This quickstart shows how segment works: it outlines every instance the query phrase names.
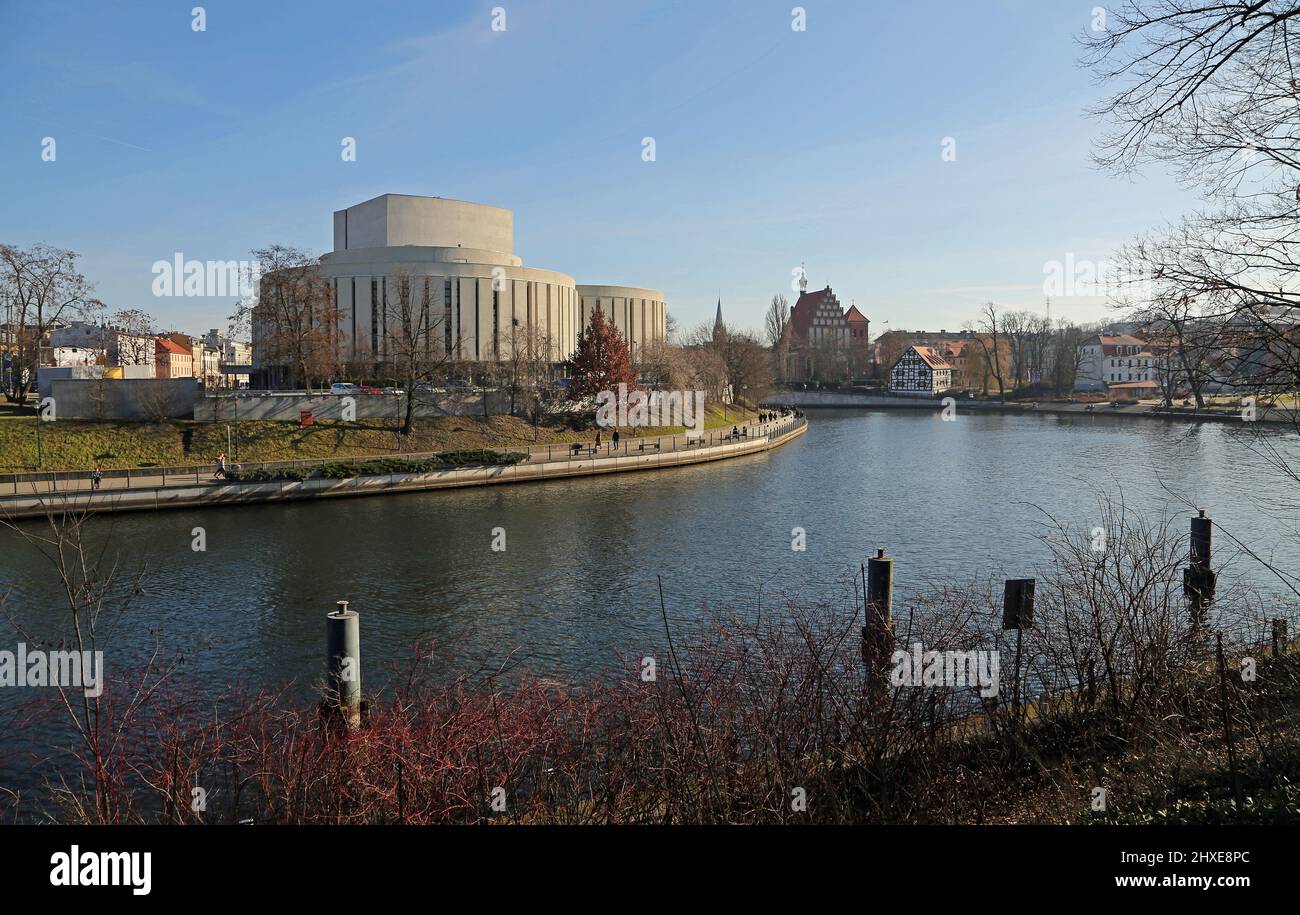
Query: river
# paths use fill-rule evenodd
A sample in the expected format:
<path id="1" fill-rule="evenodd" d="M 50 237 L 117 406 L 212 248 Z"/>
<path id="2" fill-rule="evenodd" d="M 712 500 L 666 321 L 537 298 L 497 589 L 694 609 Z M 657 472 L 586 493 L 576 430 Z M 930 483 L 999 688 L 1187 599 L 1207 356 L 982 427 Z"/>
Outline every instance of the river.
<path id="1" fill-rule="evenodd" d="M 595 677 L 661 643 L 658 579 L 673 620 L 688 625 L 716 613 L 776 606 L 779 594 L 810 600 L 838 593 L 865 555 L 882 546 L 896 559 L 896 588 L 901 596 L 930 582 L 962 582 L 982 574 L 1034 576 L 1047 554 L 1039 539 L 1044 511 L 1081 528 L 1099 524 L 1097 493 L 1122 493 L 1131 511 L 1188 513 L 1171 492 L 1193 499 L 1225 530 L 1292 572 L 1300 569 L 1293 518 L 1260 508 L 1283 484 L 1224 425 L 1086 415 L 960 414 L 953 423 L 925 411 L 813 411 L 808 433 L 776 451 L 714 464 L 544 483 L 245 507 L 128 514 L 92 522 L 122 572 L 145 567 L 143 594 L 104 628 L 107 665 L 145 652 L 154 639 L 187 657 L 181 676 L 197 687 L 294 683 L 305 691 L 321 672 L 325 613 L 343 598 L 362 614 L 362 672 L 367 686 L 383 684 L 390 664 L 409 658 L 416 643 L 434 642 L 440 672 L 449 675 L 506 660 L 541 676 L 577 680 Z M 67 621 L 51 566 L 10 532 L 0 562 L 8 611 L 41 633 L 55 632 Z M 1219 535 L 1214 565 L 1258 573 Z M 1300 458 L 1294 434 L 1267 433 L 1288 459 Z M 806 551 L 791 550 L 793 528 L 806 531 Z M 505 529 L 505 551 L 492 550 L 496 528 Z M 206 551 L 191 549 L 197 527 L 203 528 Z"/>

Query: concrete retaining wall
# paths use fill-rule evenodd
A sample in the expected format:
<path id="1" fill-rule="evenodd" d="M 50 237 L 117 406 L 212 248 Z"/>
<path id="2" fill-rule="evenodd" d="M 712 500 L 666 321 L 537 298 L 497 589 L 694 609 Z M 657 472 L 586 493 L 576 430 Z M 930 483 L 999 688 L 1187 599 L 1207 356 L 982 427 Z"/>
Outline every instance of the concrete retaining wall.
<path id="1" fill-rule="evenodd" d="M 201 393 L 194 379 L 152 379 L 52 380 L 49 396 L 53 397 L 57 419 L 87 419 L 96 420 L 119 419 L 153 421 L 164 419 L 190 419 Z"/>
<path id="2" fill-rule="evenodd" d="M 766 451 L 779 446 L 807 432 L 806 422 L 776 437 L 747 440 L 670 452 L 480 467 L 454 468 L 428 473 L 398 473 L 341 480 L 321 479 L 259 483 L 229 483 L 176 486 L 142 489 L 8 497 L 0 499 L 0 517 L 15 519 L 44 516 L 49 512 L 110 512 L 238 505 L 330 497 L 385 494 L 389 493 L 537 481 L 611 473 L 650 470 L 721 460 Z"/>

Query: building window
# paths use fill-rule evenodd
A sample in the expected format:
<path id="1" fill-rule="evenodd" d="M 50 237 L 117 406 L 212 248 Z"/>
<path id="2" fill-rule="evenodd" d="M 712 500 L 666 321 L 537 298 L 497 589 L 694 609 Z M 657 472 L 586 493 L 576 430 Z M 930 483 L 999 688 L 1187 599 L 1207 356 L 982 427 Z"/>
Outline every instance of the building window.
<path id="1" fill-rule="evenodd" d="M 444 280 L 444 332 L 445 350 L 444 355 L 450 357 L 452 350 L 452 300 L 451 281 L 449 278 Z"/>
<path id="2" fill-rule="evenodd" d="M 371 361 L 378 360 L 378 336 L 379 330 L 378 299 L 379 293 L 378 284 L 378 280 L 371 278 Z"/>

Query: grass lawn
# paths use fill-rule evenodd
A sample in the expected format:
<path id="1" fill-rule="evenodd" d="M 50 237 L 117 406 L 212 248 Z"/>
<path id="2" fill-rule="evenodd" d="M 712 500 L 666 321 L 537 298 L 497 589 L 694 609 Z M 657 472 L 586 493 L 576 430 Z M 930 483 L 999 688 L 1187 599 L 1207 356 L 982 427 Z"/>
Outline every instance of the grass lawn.
<path id="1" fill-rule="evenodd" d="M 152 423 L 106 422 L 68 420 L 40 423 L 32 413 L 0 410 L 0 474 L 44 470 L 90 470 L 98 460 L 104 469 L 207 464 L 222 450 L 243 462 L 298 460 L 487 448 L 507 450 L 512 447 L 592 440 L 595 430 L 578 431 L 559 425 L 535 427 L 518 417 L 438 417 L 420 421 L 414 434 L 405 440 L 391 421 L 321 422 L 304 429 L 294 422 L 246 421 L 227 423 L 198 423 L 187 421 Z M 728 406 L 725 417 L 720 406 L 707 406 L 705 429 L 726 428 L 755 414 Z M 640 438 L 682 432 L 681 426 L 638 430 Z M 38 434 L 40 441 L 40 460 L 38 465 Z M 227 426 L 231 447 L 227 447 Z"/>

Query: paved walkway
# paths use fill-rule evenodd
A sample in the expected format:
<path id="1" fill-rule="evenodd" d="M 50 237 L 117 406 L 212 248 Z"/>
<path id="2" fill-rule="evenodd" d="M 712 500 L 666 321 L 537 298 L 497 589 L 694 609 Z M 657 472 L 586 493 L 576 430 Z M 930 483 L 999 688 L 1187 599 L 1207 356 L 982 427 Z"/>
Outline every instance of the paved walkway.
<path id="1" fill-rule="evenodd" d="M 610 434 L 602 429 L 602 445 L 597 449 L 593 438 L 583 443 L 561 443 L 525 447 L 506 445 L 493 450 L 528 452 L 527 463 L 560 461 L 576 457 L 583 458 L 679 451 L 731 441 L 731 429 L 720 428 L 701 433 L 697 438 L 685 434 L 641 438 L 621 433 L 617 451 L 613 446 Z M 104 471 L 100 490 L 140 490 L 208 483 L 217 485 L 225 481 L 214 477 L 212 464 Z M 0 475 L 0 497 L 86 491 L 93 489 L 90 472 L 52 471 L 26 474 Z M 418 460 L 434 457 L 436 452 L 419 453 L 390 453 L 365 456 L 290 461 L 247 463 L 239 465 L 242 470 L 287 468 L 306 469 L 331 463 L 348 462 L 356 464 L 371 460 L 394 459 Z M 779 434 L 799 423 L 798 418 L 792 415 L 764 423 L 753 422 L 735 425 L 738 440 Z"/>

